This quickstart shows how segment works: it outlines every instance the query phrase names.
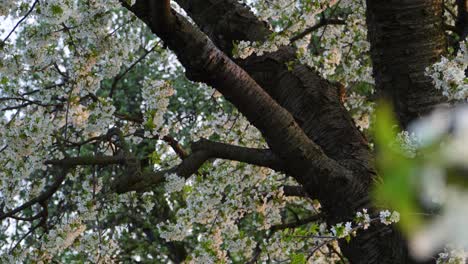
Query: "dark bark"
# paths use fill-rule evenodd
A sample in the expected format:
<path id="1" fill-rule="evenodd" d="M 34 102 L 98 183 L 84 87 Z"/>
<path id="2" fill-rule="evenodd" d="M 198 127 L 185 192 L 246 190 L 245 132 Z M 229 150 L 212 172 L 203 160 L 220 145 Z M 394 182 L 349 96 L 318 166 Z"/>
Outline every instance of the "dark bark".
<path id="1" fill-rule="evenodd" d="M 316 71 L 300 63 L 297 59 L 295 49 L 290 47 L 283 47 L 277 52 L 260 57 L 253 56 L 244 61 L 236 60 L 274 100 L 290 112 L 309 138 L 319 145 L 328 156 L 334 159 L 343 166 L 353 171 L 354 182 L 347 184 L 338 184 L 332 181 L 322 183 L 316 182 L 303 187 L 314 198 L 320 198 L 322 205 L 328 210 L 328 219 L 330 223 L 341 221 L 350 218 L 358 208 L 370 207 L 369 201 L 366 197 L 367 191 L 375 176 L 375 172 L 372 155 L 368 147 L 366 140 L 356 127 L 350 116 L 341 103 L 336 87 L 326 80 L 320 77 Z M 232 50 L 229 44 L 239 40 L 263 40 L 271 33 L 265 23 L 261 22 L 244 6 L 232 0 L 216 1 L 206 1 L 196 0 L 192 1 L 178 0 L 179 4 L 186 9 L 189 14 L 226 54 L 231 55 Z M 285 64 L 293 61 L 294 67 L 291 72 Z M 225 21 L 220 23 L 213 23 L 213 21 Z"/>
<path id="2" fill-rule="evenodd" d="M 43 163 L 63 168 L 73 168 L 77 166 L 88 166 L 92 165 L 101 166 L 120 165 L 126 167 L 126 173 L 122 175 L 116 180 L 114 188 L 118 193 L 127 192 L 135 190 L 140 191 L 145 190 L 156 184 L 163 182 L 165 174 L 176 173 L 181 177 L 188 178 L 193 174 L 207 161 L 213 159 L 224 159 L 242 162 L 254 165 L 270 168 L 281 172 L 286 170 L 286 166 L 283 160 L 278 157 L 269 149 L 259 149 L 236 146 L 227 144 L 210 141 L 205 139 L 192 143 L 191 147 L 192 153 L 188 154 L 184 151 L 184 155 L 180 155 L 182 161 L 179 165 L 169 169 L 155 172 L 144 172 L 141 167 L 140 162 L 136 157 L 128 153 L 127 155 L 105 156 L 69 157 L 58 160 L 48 160 Z M 299 193 L 291 190 L 291 196 Z M 10 215 L 15 214 L 13 211 Z"/>
<path id="3" fill-rule="evenodd" d="M 140 0 L 131 10 L 141 19 L 174 51 L 185 68 L 187 77 L 192 80 L 204 82 L 216 88 L 247 117 L 247 119 L 261 131 L 270 146 L 277 156 L 283 159 L 288 168 L 298 181 L 306 185 L 314 186 L 333 185 L 339 185 L 351 181 L 351 173 L 335 161 L 326 156 L 318 145 L 311 141 L 294 120 L 291 114 L 279 105 L 241 68 L 230 59 L 212 43 L 210 39 L 184 18 L 173 11 L 174 23 L 170 23 L 170 30 L 162 30 L 152 24 L 152 16 L 159 14 L 149 7 L 141 9 L 141 5 L 146 3 Z"/>
<path id="4" fill-rule="evenodd" d="M 357 182 L 362 183 L 358 188 L 328 189 L 326 184 L 322 187 L 328 194 L 318 195 L 322 197 L 331 196 L 321 200 L 329 222 L 343 221 L 352 217 L 356 209 L 364 207 L 370 208 L 371 204 L 367 197 L 368 187 L 375 175 L 372 157 L 367 147 L 367 143 L 354 125 L 349 115 L 340 102 L 337 89 L 311 69 L 297 62 L 293 48 L 286 47 L 277 52 L 260 57 L 252 57 L 239 63 L 275 100 L 292 113 L 296 120 L 311 139 L 322 147 L 326 154 L 343 164 L 347 164 L 353 170 Z M 250 27 L 243 26 L 247 21 L 251 21 L 253 32 L 263 32 L 262 40 L 270 32 L 265 29 L 264 23 L 258 23 L 256 17 L 246 12 L 244 7 L 233 1 L 225 0 L 223 4 L 213 5 L 208 2 L 177 0 L 184 7 L 197 23 L 201 24 L 203 29 L 213 37 L 217 45 L 221 47 L 229 47 L 228 43 L 238 40 L 248 40 L 253 41 L 260 38 L 256 34 L 256 39 L 248 37 Z M 342 248 L 346 256 L 353 263 L 405 263 L 409 260 L 407 247 L 401 236 L 391 227 L 380 227 L 361 233 L 351 244 L 343 243 Z M 288 71 L 285 64 L 291 61 L 295 61 L 294 71 Z M 206 17 L 196 13 L 203 10 L 211 10 L 211 15 Z M 312 186 L 304 186 L 308 193 L 313 195 L 317 194 Z M 231 22 L 210 24 L 212 19 L 223 19 Z M 242 36 L 237 33 L 243 28 L 247 29 Z M 242 23 L 237 23 L 238 17 L 243 17 Z M 223 49 L 229 55 L 231 50 Z"/>
<path id="5" fill-rule="evenodd" d="M 344 166 L 360 172 L 363 176 L 360 181 L 367 184 L 371 182 L 374 174 L 373 159 L 368 147 L 366 140 L 356 127 L 348 113 L 341 103 L 336 86 L 319 76 L 317 72 L 299 62 L 296 56 L 295 49 L 290 47 L 283 47 L 277 52 L 260 57 L 253 56 L 244 61 L 236 60 L 275 101 L 290 112 L 309 138 L 319 145 L 328 156 L 336 160 Z M 242 40 L 255 41 L 263 41 L 272 33 L 264 22 L 260 21 L 248 8 L 234 0 L 177 0 L 178 4 L 183 7 L 199 26 L 213 41 L 219 48 L 229 56 L 232 56 L 232 43 Z M 289 70 L 285 63 L 291 63 L 295 65 L 293 71 Z"/>
<path id="6" fill-rule="evenodd" d="M 465 40 L 468 35 L 468 1 L 466 0 L 456 0 L 456 3 L 458 11 L 455 27 L 457 33 L 460 39 L 461 40 Z"/>
<path id="7" fill-rule="evenodd" d="M 410 122 L 427 113 L 446 100 L 439 91 L 434 88 L 431 78 L 425 75 L 425 68 L 435 63 L 446 50 L 446 44 L 443 25 L 443 0 L 398 0 L 394 1 L 378 0 L 367 0 L 367 16 L 368 34 L 371 45 L 371 52 L 374 69 L 374 74 L 377 90 L 381 96 L 393 102 L 398 119 L 403 127 L 407 126 Z"/>
<path id="8" fill-rule="evenodd" d="M 372 156 L 363 137 L 342 105 L 336 87 L 322 78 L 313 70 L 297 62 L 293 48 L 285 47 L 274 53 L 237 62 L 241 69 L 225 55 L 231 56 L 232 42 L 236 40 L 263 40 L 270 32 L 264 23 L 257 20 L 255 16 L 235 0 L 210 1 L 195 0 L 191 1 L 179 0 L 178 3 L 185 9 L 211 40 L 184 22 L 179 16 L 170 31 L 163 32 L 151 23 L 152 14 L 145 1 L 139 1 L 131 10 L 152 28 L 178 56 L 187 71 L 188 77 L 193 80 L 206 82 L 220 91 L 262 132 L 276 156 L 282 159 L 287 166 L 287 173 L 298 180 L 307 194 L 320 199 L 323 205 L 326 219 L 331 223 L 349 220 L 360 207 L 373 208 L 368 196 L 369 188 L 375 177 Z M 365 232 L 361 232 L 350 244 L 342 243 L 343 252 L 352 263 L 411 263 L 405 241 L 393 227 L 385 226 L 376 226 Z M 416 108 L 419 115 L 427 104 L 421 103 L 410 109 Z M 403 73 L 413 78 L 421 76 L 408 71 L 408 66 Z M 292 71 L 287 69 L 286 62 L 296 61 Z M 412 99 L 419 89 L 409 93 L 413 96 L 404 96 L 405 105 L 408 98 Z M 409 116 L 401 107 L 397 109 L 401 116 Z M 396 80 L 399 72 L 391 71 L 390 76 Z M 386 71 L 382 64 L 376 66 L 376 71 Z M 374 47 L 373 52 L 378 54 L 387 52 Z M 411 5 L 406 12 L 419 12 Z M 284 120 L 288 120 L 292 127 L 285 127 Z M 343 171 L 342 167 L 349 169 L 353 175 Z M 293 116 L 293 120 L 283 110 L 285 109 Z M 422 81 L 415 78 L 414 83 L 418 84 Z M 304 139 L 301 129 L 309 139 Z M 436 99 L 431 98 L 425 99 L 431 102 Z M 336 177 L 336 173 L 347 176 Z M 415 41 L 415 47 L 422 43 Z M 276 114 L 271 113 L 273 108 Z M 423 45 L 423 50 L 428 46 Z"/>

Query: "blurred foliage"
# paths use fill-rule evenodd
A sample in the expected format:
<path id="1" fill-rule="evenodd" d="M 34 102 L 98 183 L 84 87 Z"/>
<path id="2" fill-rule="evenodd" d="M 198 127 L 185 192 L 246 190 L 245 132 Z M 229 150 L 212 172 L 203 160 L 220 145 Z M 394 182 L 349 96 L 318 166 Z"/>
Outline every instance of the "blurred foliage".
<path id="1" fill-rule="evenodd" d="M 416 186 L 415 183 L 415 174 L 417 171 L 418 160 L 407 157 L 399 144 L 391 144 L 396 141 L 398 128 L 396 119 L 389 104 L 382 102 L 377 109 L 374 131 L 375 137 L 375 142 L 377 145 L 377 164 L 379 173 L 382 181 L 378 183 L 373 191 L 373 195 L 377 203 L 380 207 L 391 208 L 399 212 L 401 217 L 399 224 L 403 231 L 408 233 L 420 224 L 421 220 L 416 212 L 418 211 Z"/>

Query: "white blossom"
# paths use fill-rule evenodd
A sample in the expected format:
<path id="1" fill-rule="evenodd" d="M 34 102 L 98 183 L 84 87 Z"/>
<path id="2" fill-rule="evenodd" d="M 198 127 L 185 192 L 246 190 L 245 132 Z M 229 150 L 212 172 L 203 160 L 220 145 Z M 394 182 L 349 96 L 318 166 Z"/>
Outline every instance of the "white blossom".
<path id="1" fill-rule="evenodd" d="M 371 222 L 371 220 L 369 214 L 367 213 L 367 209 L 363 208 L 365 209 L 362 209 L 362 212 L 358 212 L 356 213 L 355 222 L 365 230 L 370 226 Z"/>
<path id="2" fill-rule="evenodd" d="M 173 173 L 165 176 L 166 180 L 165 185 L 165 189 L 167 193 L 169 193 L 178 192 L 182 190 L 185 184 L 185 179 L 181 177 L 174 173 Z"/>
<path id="3" fill-rule="evenodd" d="M 390 225 L 390 224 L 399 222 L 400 218 L 400 214 L 394 210 L 391 214 L 389 210 L 384 210 L 379 213 L 380 222 L 386 225 Z"/>

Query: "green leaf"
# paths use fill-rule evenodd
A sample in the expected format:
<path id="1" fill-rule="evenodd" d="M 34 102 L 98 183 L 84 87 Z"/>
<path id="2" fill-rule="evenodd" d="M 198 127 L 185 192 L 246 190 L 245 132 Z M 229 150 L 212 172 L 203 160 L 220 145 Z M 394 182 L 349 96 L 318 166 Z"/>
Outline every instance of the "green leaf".
<path id="1" fill-rule="evenodd" d="M 421 221 L 415 213 L 418 209 L 416 201 L 416 196 L 417 190 L 413 179 L 417 170 L 417 160 L 408 158 L 403 154 L 404 152 L 398 144 L 393 144 L 396 138 L 398 129 L 395 129 L 397 122 L 391 107 L 387 104 L 383 103 L 376 111 L 376 119 L 374 132 L 377 145 L 377 163 L 378 171 L 383 181 L 376 185 L 373 191 L 373 196 L 379 206 L 386 208 L 391 208 L 399 212 L 401 217 L 400 226 L 405 232 L 410 232 Z"/>
<path id="2" fill-rule="evenodd" d="M 161 162 L 161 157 L 158 151 L 155 151 L 151 153 L 150 156 L 152 164 L 160 164 Z"/>
<path id="3" fill-rule="evenodd" d="M 51 8 L 50 6 L 52 14 L 56 16 L 59 16 L 63 14 L 63 10 L 61 6 L 56 4 L 52 5 L 51 4 Z"/>
<path id="4" fill-rule="evenodd" d="M 318 234 L 319 230 L 319 225 L 316 223 L 315 223 L 311 225 L 309 229 L 309 232 L 311 232 L 311 234 Z"/>
<path id="5" fill-rule="evenodd" d="M 233 57 L 237 57 L 239 53 L 238 44 L 238 43 L 233 41 L 233 46 L 232 55 Z"/>
<path id="6" fill-rule="evenodd" d="M 304 254 L 300 253 L 296 254 L 292 254 L 291 259 L 291 264 L 305 264 L 306 262 L 306 256 Z"/>

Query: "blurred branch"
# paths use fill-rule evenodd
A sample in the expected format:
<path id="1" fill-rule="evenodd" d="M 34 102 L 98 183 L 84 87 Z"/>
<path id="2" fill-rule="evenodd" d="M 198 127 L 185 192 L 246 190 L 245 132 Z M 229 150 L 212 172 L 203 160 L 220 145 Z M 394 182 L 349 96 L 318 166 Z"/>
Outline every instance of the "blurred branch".
<path id="1" fill-rule="evenodd" d="M 292 43 L 302 38 L 316 30 L 324 26 L 329 25 L 346 25 L 346 21 L 339 19 L 330 19 L 322 18 L 320 21 L 320 22 L 313 26 L 306 29 L 302 32 L 290 38 L 290 42 Z"/>
<path id="2" fill-rule="evenodd" d="M 320 214 L 316 214 L 316 215 L 311 216 L 294 222 L 281 224 L 273 226 L 269 229 L 273 232 L 274 232 L 286 229 L 296 228 L 307 224 L 321 220 L 324 218 L 324 215 Z"/>

